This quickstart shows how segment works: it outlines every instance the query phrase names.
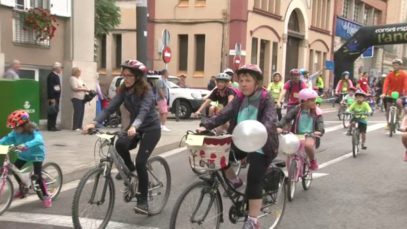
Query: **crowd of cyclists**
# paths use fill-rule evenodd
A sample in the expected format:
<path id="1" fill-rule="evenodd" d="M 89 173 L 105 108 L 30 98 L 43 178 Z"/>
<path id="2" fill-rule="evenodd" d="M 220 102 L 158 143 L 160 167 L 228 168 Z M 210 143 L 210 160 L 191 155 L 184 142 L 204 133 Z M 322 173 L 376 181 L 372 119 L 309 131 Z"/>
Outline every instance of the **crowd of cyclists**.
<path id="1" fill-rule="evenodd" d="M 305 139 L 304 147 L 310 161 L 310 170 L 317 170 L 319 166 L 314 152 L 319 145 L 319 137 L 324 134 L 324 124 L 321 110 L 318 106 L 319 98 L 324 92 L 324 80 L 321 71 L 311 74 L 305 69 L 293 69 L 289 71 L 288 80 L 283 82 L 281 73 L 273 73 L 271 83 L 264 87 L 264 75 L 259 66 L 251 64 L 245 64 L 235 71 L 226 69 L 215 77 L 216 84 L 214 88 L 194 115 L 199 117 L 203 112 L 207 118 L 203 119 L 196 131 L 201 132 L 207 129 L 216 129 L 218 133 L 231 133 L 236 125 L 245 120 L 257 120 L 264 124 L 268 133 L 267 144 L 261 149 L 251 154 L 241 151 L 232 144 L 234 151 L 239 159 L 247 158 L 249 164 L 246 195 L 248 196 L 248 216 L 243 228 L 260 228 L 257 221 L 262 203 L 261 182 L 268 166 L 277 155 L 278 145 L 278 134 L 285 130 L 298 134 L 313 133 Z M 147 161 L 161 137 L 160 119 L 157 114 L 152 89 L 143 76 L 147 69 L 144 64 L 136 60 L 127 60 L 122 66 L 122 75 L 124 82 L 106 109 L 91 123 L 84 128 L 84 133 L 98 125 L 123 104 L 130 111 L 131 121 L 127 129 L 127 134 L 120 137 L 116 145 L 117 151 L 129 169 L 138 175 L 140 193 L 135 211 L 141 214 L 148 212 L 147 194 L 148 178 L 146 167 Z M 400 97 L 396 102 L 399 109 L 400 131 L 407 131 L 407 118 L 402 115 L 407 104 L 404 98 L 407 92 L 407 73 L 401 69 L 403 63 L 401 59 L 396 59 L 392 62 L 394 70 L 381 77 L 374 86 L 370 86 L 367 74 L 362 74 L 355 86 L 350 77 L 350 72 L 344 71 L 335 89 L 338 100 L 348 112 L 362 112 L 369 114 L 373 111 L 368 102 L 371 98 L 378 104 L 383 101 L 384 108 L 388 113 L 388 104 L 394 100 L 391 96 L 393 92 L 399 93 Z M 41 164 L 45 157 L 43 140 L 39 131 L 30 121 L 28 114 L 22 111 L 17 111 L 10 114 L 7 125 L 13 130 L 8 136 L 0 140 L 0 144 L 15 144 L 22 152 L 15 166 L 20 167 L 28 161 L 34 161 L 35 173 L 41 172 Z M 366 149 L 367 114 L 364 118 L 358 120 L 358 127 L 362 136 L 362 149 Z M 235 187 L 242 186 L 243 181 L 228 167 L 225 172 L 230 183 Z M 135 166 L 130 156 L 129 150 L 133 149 L 140 143 Z M 407 161 L 407 134 L 403 134 L 402 142 L 406 149 L 404 160 Z M 47 197 L 43 203 L 45 207 L 51 207 L 52 203 Z M 285 116 L 282 111 L 286 102 L 286 109 Z M 17 192 L 16 197 L 21 198 L 21 194 Z M 46 197 L 45 188 L 41 187 Z"/>

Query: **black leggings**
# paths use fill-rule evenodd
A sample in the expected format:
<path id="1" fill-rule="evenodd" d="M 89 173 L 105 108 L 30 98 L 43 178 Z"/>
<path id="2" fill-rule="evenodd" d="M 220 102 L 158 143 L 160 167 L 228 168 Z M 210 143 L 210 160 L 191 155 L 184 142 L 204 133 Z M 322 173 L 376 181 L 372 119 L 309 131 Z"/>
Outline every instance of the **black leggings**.
<path id="1" fill-rule="evenodd" d="M 37 178 L 37 181 L 41 190 L 43 194 L 43 196 L 48 196 L 47 190 L 45 188 L 42 178 L 42 173 L 41 175 L 42 169 L 42 162 L 33 162 L 34 174 Z M 28 162 L 20 159 L 17 159 L 14 164 L 18 169 L 20 169 Z M 18 176 L 14 175 L 15 178 L 19 184 L 21 189 L 22 183 L 22 182 Z"/>
<path id="2" fill-rule="evenodd" d="M 123 159 L 126 165 L 130 171 L 137 170 L 139 181 L 138 191 L 140 192 L 142 198 L 146 198 L 148 190 L 148 174 L 146 165 L 147 161 L 155 147 L 160 139 L 161 135 L 161 129 L 155 129 L 157 130 L 152 130 L 142 133 L 140 133 L 142 137 L 140 138 L 124 136 L 119 137 L 116 143 L 116 149 L 119 154 Z M 134 165 L 131 159 L 130 152 L 129 150 L 136 148 L 139 142 L 141 140 L 140 146 L 136 158 L 136 165 Z"/>
<path id="3" fill-rule="evenodd" d="M 263 187 L 262 182 L 268 167 L 271 161 L 266 159 L 265 154 L 255 153 L 247 153 L 235 151 L 235 156 L 238 161 L 246 157 L 247 157 L 249 165 L 247 177 L 246 195 L 248 199 L 262 199 L 262 191 Z M 232 159 L 230 154 L 230 159 Z"/>

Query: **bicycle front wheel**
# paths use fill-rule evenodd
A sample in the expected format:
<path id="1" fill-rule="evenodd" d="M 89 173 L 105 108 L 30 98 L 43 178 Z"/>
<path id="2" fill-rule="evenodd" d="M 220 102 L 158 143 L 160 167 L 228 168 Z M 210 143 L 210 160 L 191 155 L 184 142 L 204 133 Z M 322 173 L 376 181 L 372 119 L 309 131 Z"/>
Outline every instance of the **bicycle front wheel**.
<path id="1" fill-rule="evenodd" d="M 213 192 L 212 187 L 207 183 L 203 181 L 197 181 L 191 185 L 181 194 L 176 203 L 172 212 L 170 223 L 170 229 L 187 228 L 205 228 L 218 229 L 220 225 L 222 209 L 221 197 L 219 191 Z"/>
<path id="2" fill-rule="evenodd" d="M 295 192 L 296 188 L 297 170 L 297 161 L 295 160 L 291 160 L 290 163 L 290 165 L 288 173 L 287 189 L 288 195 L 288 200 L 291 201 L 294 199 Z"/>
<path id="3" fill-rule="evenodd" d="M 114 184 L 111 176 L 103 176 L 103 168 L 99 167 L 91 170 L 84 175 L 79 184 L 74 195 L 72 207 L 72 217 L 74 228 L 105 228 L 109 222 L 114 208 L 114 199 L 115 195 Z"/>
<path id="4" fill-rule="evenodd" d="M 171 176 L 169 166 L 165 159 L 161 157 L 157 156 L 158 157 L 153 157 L 149 159 L 147 166 L 149 174 L 149 192 L 148 196 L 149 210 L 149 214 L 154 215 L 160 213 L 166 204 L 170 193 L 171 185 Z"/>
<path id="5" fill-rule="evenodd" d="M 343 127 L 346 129 L 347 128 L 350 126 L 350 121 L 351 115 L 346 113 L 343 113 L 342 118 Z"/>
<path id="6" fill-rule="evenodd" d="M 48 195 L 50 196 L 52 200 L 55 200 L 59 194 L 61 190 L 63 182 L 63 176 L 61 168 L 57 164 L 52 162 L 47 162 L 49 163 L 45 163 L 42 167 L 42 180 L 46 190 L 47 190 Z M 36 191 L 36 193 L 40 199 L 43 199 L 43 194 L 40 188 L 38 187 Z"/>
<path id="7" fill-rule="evenodd" d="M 360 148 L 359 144 L 360 140 L 359 138 L 360 138 L 359 130 L 357 129 L 356 128 L 353 132 L 352 137 L 352 149 L 353 157 L 356 158 L 359 152 L 359 148 Z"/>
<path id="8" fill-rule="evenodd" d="M 0 177 L 0 215 L 2 215 L 9 207 L 11 203 L 13 198 L 14 190 L 13 185 L 9 177 L 8 176 L 6 177 Z"/>
<path id="9" fill-rule="evenodd" d="M 396 124 L 396 111 L 393 109 L 391 109 L 390 112 L 389 117 L 390 115 L 389 120 L 389 136 L 392 137 L 395 132 Z"/>

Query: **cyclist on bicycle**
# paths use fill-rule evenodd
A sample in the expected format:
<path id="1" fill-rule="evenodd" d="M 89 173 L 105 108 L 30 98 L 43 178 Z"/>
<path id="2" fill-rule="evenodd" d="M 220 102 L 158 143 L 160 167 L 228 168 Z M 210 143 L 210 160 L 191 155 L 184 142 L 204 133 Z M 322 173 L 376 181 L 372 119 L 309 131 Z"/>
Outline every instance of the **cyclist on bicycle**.
<path id="1" fill-rule="evenodd" d="M 348 104 L 353 102 L 355 100 L 355 96 L 356 88 L 354 87 L 350 87 L 348 91 L 348 94 L 347 95 L 343 97 L 342 101 L 340 102 L 342 106 L 343 105 L 348 105 Z"/>
<path id="2" fill-rule="evenodd" d="M 290 72 L 291 79 L 287 81 L 284 85 L 283 90 L 278 101 L 279 105 L 280 103 L 281 105 L 285 98 L 285 96 L 288 90 L 288 96 L 287 113 L 293 108 L 299 104 L 298 94 L 301 89 L 307 88 L 307 85 L 300 78 L 301 74 L 299 70 L 297 69 L 291 69 Z"/>
<path id="3" fill-rule="evenodd" d="M 120 87 L 117 94 L 112 100 L 107 108 L 100 113 L 92 124 L 88 124 L 85 129 L 85 134 L 90 128 L 95 128 L 95 124 L 103 122 L 108 116 L 114 112 L 123 104 L 130 111 L 131 125 L 127 127 L 127 136 L 120 135 L 116 143 L 116 149 L 118 153 L 123 159 L 126 165 L 130 171 L 137 171 L 139 180 L 138 189 L 141 193 L 137 198 L 137 206 L 133 207 L 136 213 L 147 214 L 148 210 L 147 196 L 149 180 L 146 165 L 147 161 L 161 137 L 161 127 L 159 118 L 155 109 L 155 101 L 153 92 L 151 88 L 144 78 L 147 69 L 144 64 L 136 60 L 127 60 L 122 65 L 122 75 L 124 79 L 124 83 Z M 139 142 L 140 146 L 136 158 L 136 165 L 133 164 L 129 150 L 136 148 Z M 136 134 L 140 135 L 137 138 Z"/>
<path id="4" fill-rule="evenodd" d="M 368 76 L 367 72 L 363 72 L 360 79 L 357 82 L 357 88 L 364 91 L 365 93 L 369 93 L 371 89 L 369 86 L 369 83 Z"/>
<path id="5" fill-rule="evenodd" d="M 247 229 L 254 228 L 260 228 L 257 218 L 260 214 L 260 210 L 262 205 L 262 181 L 268 167 L 273 159 L 277 156 L 278 144 L 278 137 L 275 124 L 277 120 L 277 117 L 274 105 L 274 101 L 266 90 L 262 88 L 263 77 L 263 73 L 257 65 L 247 64 L 238 69 L 237 72 L 241 93 L 237 94 L 236 98 L 223 109 L 218 115 L 203 121 L 197 131 L 201 132 L 207 129 L 211 129 L 230 121 L 228 132 L 231 133 L 237 124 L 245 120 L 257 120 L 264 124 L 268 133 L 268 137 L 267 142 L 264 147 L 256 152 L 248 154 L 239 150 L 232 144 L 232 148 L 235 153 L 237 158 L 241 159 L 247 156 L 250 164 L 248 171 L 247 180 L 246 193 L 249 205 L 248 218 L 243 227 Z M 235 174 L 232 168 L 226 169 L 226 175 L 230 182 L 236 187 L 238 183 L 242 184 L 242 181 Z M 232 156 L 228 157 L 232 160 Z"/>
<path id="6" fill-rule="evenodd" d="M 322 110 L 318 107 L 317 107 L 315 102 L 318 95 L 314 90 L 306 88 L 301 90 L 299 94 L 299 99 L 301 104 L 297 106 L 288 113 L 282 119 L 277 125 L 279 128 L 277 129 L 280 134 L 286 125 L 292 122 L 291 128 L 291 132 L 301 135 L 303 134 L 312 133 L 316 136 L 322 136 L 324 132 L 324 126 L 322 114 Z M 315 157 L 315 149 L 319 147 L 319 140 L 312 137 L 305 138 L 304 148 L 310 160 L 310 170 L 317 170 L 319 166 Z"/>
<path id="7" fill-rule="evenodd" d="M 43 202 L 42 200 L 43 207 L 48 208 L 52 207 L 52 200 L 49 196 L 42 179 L 42 164 L 45 159 L 45 146 L 43 138 L 36 125 L 30 121 L 28 112 L 21 110 L 16 110 L 9 115 L 7 121 L 7 127 L 13 129 L 8 135 L 0 139 L 0 145 L 15 145 L 17 150 L 22 151 L 18 155 L 18 159 L 13 163 L 19 170 L 28 162 L 33 162 L 34 173 L 43 195 Z M 26 188 L 17 175 L 15 177 L 19 185 L 19 189 L 14 196 L 16 198 L 24 198 L 27 193 Z"/>
<path id="8" fill-rule="evenodd" d="M 350 73 L 349 71 L 344 71 L 342 74 L 342 78 L 337 84 L 337 86 L 335 92 L 339 99 L 338 101 L 341 101 L 344 95 L 348 93 L 349 92 L 349 88 L 353 88 L 354 86 L 351 80 L 349 79 Z"/>
<path id="9" fill-rule="evenodd" d="M 235 92 L 232 88 L 228 86 L 232 77 L 225 73 L 220 73 L 216 78 L 216 87 L 205 101 L 200 107 L 194 114 L 195 116 L 199 116 L 204 109 L 209 105 L 210 105 L 209 109 L 209 113 L 208 116 L 211 117 L 214 115 L 218 114 L 226 105 L 232 101 L 235 96 Z"/>
<path id="10" fill-rule="evenodd" d="M 392 104 L 390 103 L 396 102 L 398 109 L 398 117 L 400 117 L 402 110 L 401 98 L 396 101 L 391 97 L 392 92 L 398 92 L 400 96 L 404 96 L 407 89 L 407 85 L 406 82 L 407 78 L 407 74 L 405 71 L 401 70 L 401 66 L 404 62 L 400 59 L 393 59 L 392 63 L 394 70 L 394 71 L 389 72 L 387 76 L 384 81 L 382 93 L 381 97 L 383 98 L 383 101 L 386 112 L 386 118 L 388 118 L 389 108 L 389 103 Z M 389 127 L 388 125 L 387 128 Z"/>
<path id="11" fill-rule="evenodd" d="M 367 117 L 372 111 L 370 105 L 365 100 L 367 96 L 367 95 L 364 91 L 360 90 L 358 90 L 355 94 L 356 98 L 356 102 L 353 103 L 346 111 L 352 113 L 356 114 L 355 120 L 356 119 L 358 123 L 358 128 L 361 135 L 362 141 L 362 149 L 367 149 L 366 144 L 366 139 L 367 121 Z M 350 133 L 351 129 L 349 127 L 347 134 L 350 135 Z"/>

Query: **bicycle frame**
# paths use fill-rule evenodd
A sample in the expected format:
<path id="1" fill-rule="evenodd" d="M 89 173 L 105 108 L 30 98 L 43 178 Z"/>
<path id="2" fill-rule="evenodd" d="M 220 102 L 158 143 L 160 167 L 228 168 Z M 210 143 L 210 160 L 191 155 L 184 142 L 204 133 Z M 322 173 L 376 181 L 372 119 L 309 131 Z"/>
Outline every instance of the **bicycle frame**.
<path id="1" fill-rule="evenodd" d="M 307 156 L 304 150 L 301 150 L 296 153 L 292 155 L 288 156 L 287 161 L 288 174 L 288 178 L 292 181 L 298 182 L 300 177 L 301 178 L 304 175 L 303 172 L 304 163 L 309 163 L 307 157 Z M 291 165 L 294 160 L 296 161 L 296 169 L 295 174 L 291 174 L 292 171 L 290 169 Z"/>

